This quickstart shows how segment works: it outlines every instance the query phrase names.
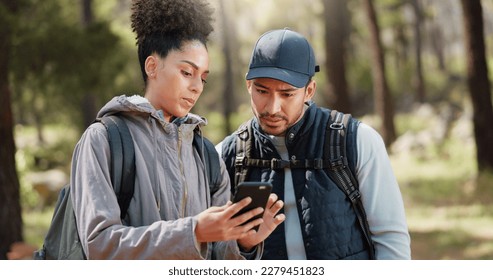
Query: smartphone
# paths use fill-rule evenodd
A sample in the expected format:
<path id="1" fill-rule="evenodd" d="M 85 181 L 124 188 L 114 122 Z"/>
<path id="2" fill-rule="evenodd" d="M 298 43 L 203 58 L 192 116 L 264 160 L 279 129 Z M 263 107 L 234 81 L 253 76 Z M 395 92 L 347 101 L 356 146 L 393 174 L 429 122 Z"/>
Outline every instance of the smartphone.
<path id="1" fill-rule="evenodd" d="M 246 206 L 237 213 L 235 217 L 248 211 L 259 207 L 266 208 L 267 202 L 270 194 L 272 190 L 272 184 L 267 182 L 243 182 L 238 184 L 235 190 L 233 201 L 235 203 L 247 197 L 251 197 L 252 199 L 251 203 Z M 248 220 L 244 224 L 256 219 L 262 217 L 263 213 L 255 216 Z M 253 228 L 258 232 L 259 225 Z"/>

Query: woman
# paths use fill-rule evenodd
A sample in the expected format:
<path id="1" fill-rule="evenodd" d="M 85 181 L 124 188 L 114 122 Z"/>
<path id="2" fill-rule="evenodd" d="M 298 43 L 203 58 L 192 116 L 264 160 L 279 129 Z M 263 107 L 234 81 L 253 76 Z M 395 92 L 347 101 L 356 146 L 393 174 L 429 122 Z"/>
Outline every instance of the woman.
<path id="1" fill-rule="evenodd" d="M 271 195 L 262 219 L 242 224 L 264 210 L 256 209 L 234 218 L 235 214 L 251 201 L 246 199 L 234 204 L 230 202 L 230 183 L 223 162 L 219 161 L 222 179 L 218 189 L 209 190 L 204 164 L 192 142 L 195 131 L 206 125 L 206 121 L 199 116 L 189 113 L 202 93 L 209 71 L 209 60 L 206 44 L 208 36 L 213 30 L 211 23 L 212 11 L 206 2 L 189 0 L 161 1 L 142 0 L 133 2 L 131 19 L 133 29 L 137 36 L 138 54 L 145 85 L 144 96 L 118 96 L 105 105 L 97 116 L 116 114 L 124 117 L 134 140 L 136 167 L 135 192 L 124 221 L 120 220 L 118 206 L 111 183 L 109 169 L 110 155 L 106 130 L 102 124 L 96 122 L 87 129 L 76 146 L 72 160 L 71 191 L 79 235 L 87 259 L 259 259 L 262 253 L 262 241 L 285 219 L 283 214 L 277 215 L 283 204 L 275 195 Z M 258 232 L 251 228 L 261 224 Z"/>

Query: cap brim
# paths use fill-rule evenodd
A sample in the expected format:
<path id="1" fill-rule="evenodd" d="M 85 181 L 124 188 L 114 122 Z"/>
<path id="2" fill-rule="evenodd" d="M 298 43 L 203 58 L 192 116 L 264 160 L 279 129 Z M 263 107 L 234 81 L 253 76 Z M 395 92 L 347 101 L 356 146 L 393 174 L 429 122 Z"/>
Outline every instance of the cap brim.
<path id="1" fill-rule="evenodd" d="M 301 88 L 305 87 L 308 82 L 310 77 L 308 75 L 280 68 L 272 67 L 260 67 L 256 68 L 250 69 L 245 78 L 248 80 L 259 78 L 270 78 L 282 81 L 287 83 L 297 88 Z"/>

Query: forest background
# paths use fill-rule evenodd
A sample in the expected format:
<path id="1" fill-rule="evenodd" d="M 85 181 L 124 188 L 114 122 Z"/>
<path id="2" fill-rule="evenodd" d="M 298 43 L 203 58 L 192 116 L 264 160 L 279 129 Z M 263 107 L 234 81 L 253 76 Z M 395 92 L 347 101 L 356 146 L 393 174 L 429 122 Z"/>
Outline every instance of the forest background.
<path id="1" fill-rule="evenodd" d="M 312 42 L 321 72 L 314 76 L 318 86 L 315 101 L 320 105 L 347 112 L 376 128 L 384 138 L 404 199 L 412 243 L 412 259 L 493 259 L 493 185 L 491 147 L 493 143 L 490 76 L 487 67 L 493 60 L 493 1 L 465 0 L 303 0 L 209 0 L 215 8 L 215 28 L 208 46 L 211 72 L 205 89 L 193 112 L 208 118 L 205 135 L 216 144 L 252 115 L 244 80 L 251 52 L 256 39 L 267 30 L 287 27 L 303 34 Z M 4 259 L 14 242 L 21 241 L 33 248 L 40 247 L 50 221 L 58 191 L 68 181 L 72 151 L 82 132 L 93 120 L 100 107 L 115 95 L 142 94 L 143 85 L 136 53 L 135 37 L 130 28 L 130 0 L 18 0 L 0 0 L 0 98 L 6 109 L 0 115 L 0 259 Z M 477 72 L 473 65 L 481 56 L 481 45 L 467 43 L 478 37 L 484 38 L 482 54 L 486 64 Z M 486 73 L 486 81 L 473 78 L 479 74 Z"/>

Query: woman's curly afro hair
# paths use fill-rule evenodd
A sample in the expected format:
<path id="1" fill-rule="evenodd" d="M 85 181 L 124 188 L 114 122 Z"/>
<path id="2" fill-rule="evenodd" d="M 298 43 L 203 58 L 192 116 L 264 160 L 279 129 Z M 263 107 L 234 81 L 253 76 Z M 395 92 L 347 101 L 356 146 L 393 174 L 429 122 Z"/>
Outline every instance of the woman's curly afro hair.
<path id="1" fill-rule="evenodd" d="M 212 18 L 213 10 L 206 1 L 200 0 L 134 0 L 132 7 L 131 23 L 133 31 L 137 34 L 137 44 L 140 45 L 143 41 L 151 36 L 175 36 L 182 40 L 185 39 L 199 39 L 205 41 L 210 33 L 213 31 L 212 22 Z"/>
<path id="2" fill-rule="evenodd" d="M 209 34 L 213 31 L 212 20 L 213 10 L 206 1 L 202 0 L 133 0 L 131 19 L 131 25 L 133 30 L 136 34 L 138 49 L 138 55 L 144 82 L 147 82 L 147 75 L 145 72 L 145 60 L 151 54 L 156 53 L 162 57 L 166 57 L 170 50 L 179 50 L 184 42 L 188 41 L 199 40 L 205 47 Z"/>

